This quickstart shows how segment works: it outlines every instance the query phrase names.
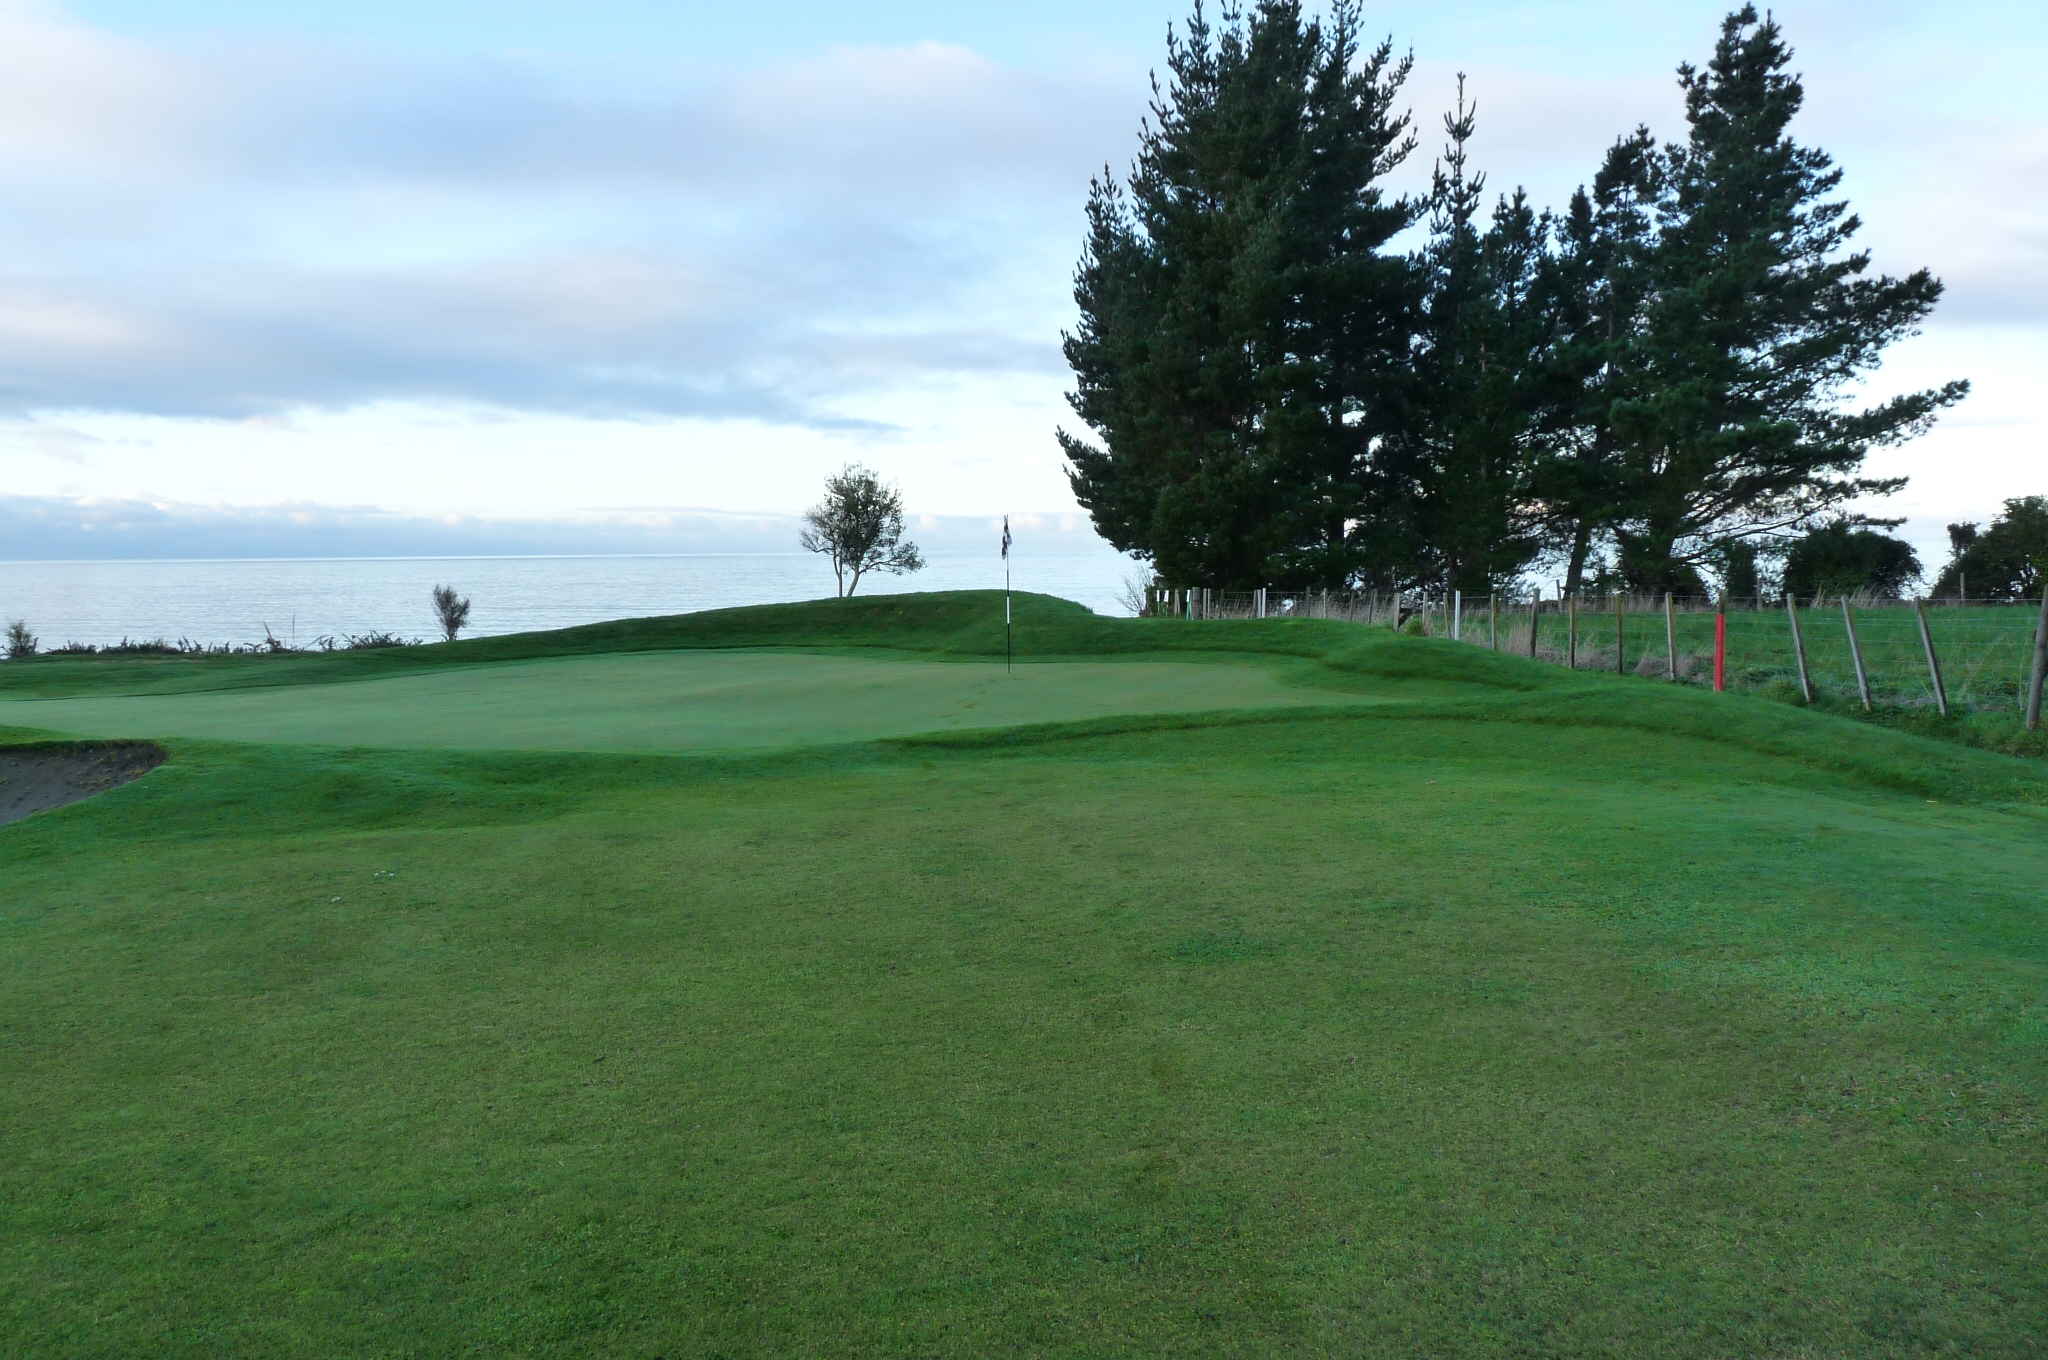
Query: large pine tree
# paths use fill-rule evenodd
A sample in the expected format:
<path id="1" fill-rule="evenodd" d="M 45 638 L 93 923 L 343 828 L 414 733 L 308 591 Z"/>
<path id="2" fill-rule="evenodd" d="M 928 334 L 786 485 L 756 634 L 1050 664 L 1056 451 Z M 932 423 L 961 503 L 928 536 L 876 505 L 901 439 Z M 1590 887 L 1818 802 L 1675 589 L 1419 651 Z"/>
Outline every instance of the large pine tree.
<path id="1" fill-rule="evenodd" d="M 1413 145 L 1392 103 L 1409 67 L 1385 45 L 1362 51 L 1356 5 L 1341 0 L 1323 22 L 1309 22 L 1293 0 L 1265 0 L 1212 26 L 1198 5 L 1182 37 L 1170 38 L 1167 89 L 1158 91 L 1127 188 L 1105 174 L 1090 191 L 1087 246 L 1075 282 L 1081 322 L 1064 344 L 1077 384 L 1069 400 L 1100 443 L 1061 433 L 1075 495 L 1112 545 L 1151 560 L 1167 579 L 1243 589 L 1267 584 L 1341 584 L 1363 571 L 1374 544 L 1361 476 L 1376 441 L 1397 426 L 1411 334 L 1412 282 L 1406 263 L 1383 247 L 1414 219 L 1415 209 L 1378 185 Z"/>
<path id="2" fill-rule="evenodd" d="M 1448 145 L 1433 174 L 1429 240 L 1414 260 L 1421 289 L 1412 383 L 1401 429 L 1382 438 L 1369 471 L 1373 503 L 1391 508 L 1376 523 L 1401 535 L 1397 550 L 1380 554 L 1396 584 L 1483 593 L 1514 578 L 1537 550 L 1531 480 L 1543 434 L 1537 419 L 1543 394 L 1541 363 L 1550 329 L 1538 288 L 1549 229 L 1519 193 L 1497 202 L 1489 224 L 1480 219 L 1486 178 L 1468 164 L 1477 114 L 1467 104 L 1461 75 L 1456 111 L 1444 117 Z"/>
<path id="3" fill-rule="evenodd" d="M 1541 427 L 1546 435 L 1532 473 L 1533 509 L 1551 546 L 1564 559 L 1567 591 L 1579 591 L 1596 545 L 1608 536 L 1621 510 L 1624 470 L 1611 417 L 1617 404 L 1642 391 L 1640 330 L 1652 283 L 1660 162 L 1656 142 L 1647 129 L 1639 128 L 1611 146 L 1589 190 L 1575 192 L 1564 215 L 1551 223 L 1554 250 L 1540 268 L 1538 291 L 1547 325 L 1547 346 L 1536 363 Z"/>
<path id="4" fill-rule="evenodd" d="M 1655 201 L 1657 236 L 1640 274 L 1642 306 L 1593 383 L 1592 427 L 1613 453 L 1602 472 L 1614 495 L 1608 524 L 1624 579 L 1637 589 L 1683 588 L 1717 541 L 1804 526 L 1847 500 L 1897 487 L 1857 475 L 1869 449 L 1913 437 L 1968 390 L 1964 383 L 1908 394 L 1864 410 L 1844 410 L 1842 400 L 1890 343 L 1914 332 L 1940 297 L 1941 285 L 1924 269 L 1903 278 L 1867 276 L 1868 254 L 1847 250 L 1860 222 L 1834 194 L 1842 176 L 1822 151 L 1797 144 L 1786 132 L 1804 97 L 1778 26 L 1748 6 L 1728 17 L 1707 69 L 1680 68 L 1690 136 L 1644 161 L 1635 191 Z"/>

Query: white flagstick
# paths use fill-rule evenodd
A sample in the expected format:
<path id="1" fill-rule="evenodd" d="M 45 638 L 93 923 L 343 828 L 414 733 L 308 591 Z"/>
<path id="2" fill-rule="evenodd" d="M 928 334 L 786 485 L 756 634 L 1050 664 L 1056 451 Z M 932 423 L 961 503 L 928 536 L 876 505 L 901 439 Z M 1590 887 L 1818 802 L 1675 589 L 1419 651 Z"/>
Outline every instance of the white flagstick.
<path id="1" fill-rule="evenodd" d="M 1012 665 L 1011 624 L 1011 589 L 1010 558 L 1011 537 L 1006 514 L 1003 519 L 1003 530 L 1001 546 L 1001 553 L 1005 570 L 1005 621 L 1006 643 L 1006 674 L 1011 673 Z"/>

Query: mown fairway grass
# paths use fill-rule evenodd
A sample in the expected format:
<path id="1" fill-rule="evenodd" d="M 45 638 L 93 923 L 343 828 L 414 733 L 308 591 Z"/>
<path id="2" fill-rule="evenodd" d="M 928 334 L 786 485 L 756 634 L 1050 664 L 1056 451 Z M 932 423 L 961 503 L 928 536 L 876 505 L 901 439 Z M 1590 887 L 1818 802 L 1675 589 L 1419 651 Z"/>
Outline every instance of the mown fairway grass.
<path id="1" fill-rule="evenodd" d="M 431 670 L 354 682 L 161 694 L 0 701 L 0 722 L 93 736 L 191 736 L 248 741 L 373 746 L 598 750 L 709 750 L 841 742 L 936 731 L 1168 711 L 1325 704 L 1366 699 L 1369 695 L 1284 684 L 1271 668 L 1244 661 L 1028 661 L 1006 673 L 1001 661 L 925 661 L 781 652 L 674 651 L 543 659 Z M 1404 687 L 1389 685 L 1379 698 L 1410 698 Z"/>
<path id="2" fill-rule="evenodd" d="M 1880 1355 L 2036 1353 L 2047 1322 L 2042 1141 L 2048 785 L 2037 766 L 1765 703 L 1566 672 L 1345 625 L 1112 625 L 1037 603 L 1032 619 L 1048 652 L 1236 658 L 1401 702 L 1137 718 L 721 756 L 340 749 L 174 741 L 169 765 L 117 792 L 0 831 L 0 1351 L 28 1355 Z M 679 645 L 791 645 L 802 630 L 847 656 L 865 627 L 909 657 L 987 655 L 971 599 L 937 599 L 852 624 L 853 607 L 669 623 Z M 16 692 L 276 684 L 280 669 L 4 671 Z M 652 648 L 653 622 L 612 634 Z"/>

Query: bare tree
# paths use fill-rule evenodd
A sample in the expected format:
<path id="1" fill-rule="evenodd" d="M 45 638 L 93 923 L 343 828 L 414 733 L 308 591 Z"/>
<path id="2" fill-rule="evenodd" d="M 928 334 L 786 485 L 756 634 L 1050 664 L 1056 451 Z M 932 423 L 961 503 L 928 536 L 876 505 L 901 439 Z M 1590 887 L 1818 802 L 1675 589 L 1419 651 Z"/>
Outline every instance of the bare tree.
<path id="1" fill-rule="evenodd" d="M 824 500 L 807 512 L 799 543 L 808 551 L 829 555 L 842 597 L 851 597 L 864 574 L 877 570 L 898 574 L 919 570 L 925 565 L 915 545 L 902 540 L 903 525 L 900 493 L 861 464 L 849 464 L 838 474 L 826 479 Z"/>
<path id="2" fill-rule="evenodd" d="M 7 626 L 5 633 L 5 645 L 8 658 L 15 659 L 35 655 L 38 649 L 38 639 L 30 630 L 25 620 L 15 620 Z"/>
<path id="3" fill-rule="evenodd" d="M 1148 602 L 1148 593 L 1155 581 L 1154 573 L 1145 565 L 1141 564 L 1123 574 L 1118 591 L 1118 602 L 1134 616 L 1142 616 L 1146 613 Z"/>
<path id="4" fill-rule="evenodd" d="M 455 641 L 458 633 L 467 623 L 472 603 L 468 597 L 460 597 L 452 587 L 438 584 L 432 591 L 433 605 L 447 641 Z"/>

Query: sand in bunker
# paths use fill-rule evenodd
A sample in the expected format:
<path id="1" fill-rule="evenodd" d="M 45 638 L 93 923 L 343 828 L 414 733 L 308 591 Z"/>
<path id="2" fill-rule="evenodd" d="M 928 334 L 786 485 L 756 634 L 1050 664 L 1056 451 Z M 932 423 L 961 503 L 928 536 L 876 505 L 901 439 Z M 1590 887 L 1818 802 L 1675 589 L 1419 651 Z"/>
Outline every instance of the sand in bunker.
<path id="1" fill-rule="evenodd" d="M 165 752 L 154 744 L 127 742 L 30 749 L 0 749 L 0 824 L 18 821 L 34 813 L 85 799 L 141 776 L 165 761 Z"/>

